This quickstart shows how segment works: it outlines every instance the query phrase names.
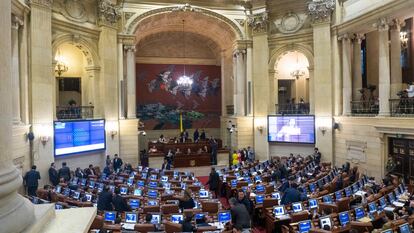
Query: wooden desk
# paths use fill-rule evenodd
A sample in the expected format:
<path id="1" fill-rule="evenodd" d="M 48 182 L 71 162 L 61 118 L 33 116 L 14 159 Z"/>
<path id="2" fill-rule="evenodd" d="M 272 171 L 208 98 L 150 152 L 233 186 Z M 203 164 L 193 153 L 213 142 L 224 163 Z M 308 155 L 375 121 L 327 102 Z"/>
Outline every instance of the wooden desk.
<path id="1" fill-rule="evenodd" d="M 211 164 L 211 155 L 208 153 L 204 153 L 200 154 L 193 154 L 187 155 L 183 154 L 179 155 L 176 155 L 174 159 L 174 168 L 185 167 L 205 166 L 210 166 Z"/>

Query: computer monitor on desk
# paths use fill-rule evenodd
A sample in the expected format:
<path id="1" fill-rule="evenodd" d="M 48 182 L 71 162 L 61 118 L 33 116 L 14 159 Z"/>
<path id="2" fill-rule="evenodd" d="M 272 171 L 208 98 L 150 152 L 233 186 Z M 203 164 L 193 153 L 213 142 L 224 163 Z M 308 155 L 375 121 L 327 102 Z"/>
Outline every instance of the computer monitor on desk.
<path id="1" fill-rule="evenodd" d="M 128 192 L 128 188 L 124 186 L 120 187 L 120 194 L 122 195 L 126 195 Z"/>
<path id="2" fill-rule="evenodd" d="M 300 212 L 303 211 L 303 206 L 301 202 L 295 202 L 297 203 L 292 203 L 292 209 L 294 213 Z"/>
<path id="3" fill-rule="evenodd" d="M 236 188 L 237 186 L 237 179 L 233 179 L 232 181 L 231 179 L 231 186 L 232 188 Z"/>
<path id="4" fill-rule="evenodd" d="M 336 191 L 335 194 L 335 199 L 338 200 L 342 198 L 342 191 Z"/>
<path id="5" fill-rule="evenodd" d="M 149 182 L 149 188 L 153 188 L 154 189 L 158 187 L 158 183 L 156 181 L 153 181 Z"/>
<path id="6" fill-rule="evenodd" d="M 158 201 L 156 200 L 148 200 L 147 203 L 148 206 L 157 206 L 158 205 Z"/>
<path id="7" fill-rule="evenodd" d="M 311 192 L 315 192 L 316 188 L 316 187 L 315 183 L 312 183 L 309 185 L 309 189 Z"/>
<path id="8" fill-rule="evenodd" d="M 350 197 L 352 195 L 352 191 L 350 187 L 347 187 L 343 190 L 345 191 L 345 195 L 346 197 Z"/>
<path id="9" fill-rule="evenodd" d="M 323 229 L 325 225 L 328 225 L 331 230 L 332 228 L 332 223 L 331 218 L 328 214 L 328 216 L 320 217 L 320 227 Z"/>
<path id="10" fill-rule="evenodd" d="M 184 216 L 183 218 L 183 214 L 172 214 L 171 217 L 171 222 L 176 223 L 182 223 Z"/>
<path id="11" fill-rule="evenodd" d="M 327 195 L 323 196 L 323 202 L 328 204 L 332 204 L 333 201 L 331 196 L 330 195 Z"/>
<path id="12" fill-rule="evenodd" d="M 280 192 L 273 192 L 272 194 L 272 198 L 279 200 L 281 199 Z"/>
<path id="13" fill-rule="evenodd" d="M 265 196 L 263 195 L 256 195 L 255 200 L 257 205 L 258 204 L 263 204 Z"/>
<path id="14" fill-rule="evenodd" d="M 412 232 L 409 224 L 408 223 L 404 223 L 406 224 L 403 224 L 399 226 L 399 233 L 410 233 Z"/>
<path id="15" fill-rule="evenodd" d="M 377 210 L 377 206 L 376 202 L 372 202 L 368 204 L 369 213 L 371 213 L 371 214 L 376 212 Z"/>
<path id="16" fill-rule="evenodd" d="M 92 194 L 88 193 L 85 194 L 85 199 L 87 202 L 91 202 L 92 200 Z"/>
<path id="17" fill-rule="evenodd" d="M 350 224 L 350 216 L 348 211 L 343 212 L 339 213 L 338 217 L 339 219 L 340 225 L 342 226 L 346 226 L 349 222 Z"/>
<path id="18" fill-rule="evenodd" d="M 167 182 L 168 180 L 168 176 L 162 176 L 161 179 L 162 182 Z"/>
<path id="19" fill-rule="evenodd" d="M 129 200 L 129 204 L 131 208 L 132 209 L 138 209 L 140 205 L 140 200 L 138 199 L 131 199 Z"/>
<path id="20" fill-rule="evenodd" d="M 364 217 L 365 217 L 365 212 L 363 207 L 358 207 L 356 208 L 355 209 L 355 216 L 356 220 L 358 220 Z"/>
<path id="21" fill-rule="evenodd" d="M 115 222 L 116 218 L 116 212 L 114 211 L 105 211 L 104 214 L 104 221 L 109 222 Z"/>
<path id="22" fill-rule="evenodd" d="M 223 212 L 219 212 L 218 215 L 218 222 L 222 223 L 226 223 L 231 221 L 231 215 L 230 211 L 225 211 Z"/>
<path id="23" fill-rule="evenodd" d="M 151 221 L 152 224 L 160 224 L 161 222 L 161 214 L 159 213 L 151 213 L 152 216 Z"/>
<path id="24" fill-rule="evenodd" d="M 125 215 L 125 222 L 127 223 L 131 223 L 136 224 L 138 219 L 138 214 L 134 212 L 126 212 Z"/>
<path id="25" fill-rule="evenodd" d="M 265 188 L 264 185 L 256 185 L 256 192 L 260 193 L 264 193 L 265 192 Z"/>
<path id="26" fill-rule="evenodd" d="M 148 197 L 154 199 L 156 199 L 158 196 L 158 191 L 156 190 L 148 190 Z"/>
<path id="27" fill-rule="evenodd" d="M 209 196 L 209 194 L 207 190 L 201 189 L 199 191 L 199 197 L 202 198 L 208 198 Z"/>
<path id="28" fill-rule="evenodd" d="M 284 206 L 276 206 L 273 208 L 273 212 L 275 216 L 276 217 L 280 216 L 285 215 L 285 210 Z"/>
<path id="29" fill-rule="evenodd" d="M 298 229 L 299 233 L 308 233 L 312 227 L 312 225 L 311 220 L 304 220 L 306 221 L 302 221 L 298 223 Z"/>
<path id="30" fill-rule="evenodd" d="M 310 199 L 308 200 L 309 208 L 310 209 L 314 209 L 318 208 L 318 200 L 316 199 Z"/>

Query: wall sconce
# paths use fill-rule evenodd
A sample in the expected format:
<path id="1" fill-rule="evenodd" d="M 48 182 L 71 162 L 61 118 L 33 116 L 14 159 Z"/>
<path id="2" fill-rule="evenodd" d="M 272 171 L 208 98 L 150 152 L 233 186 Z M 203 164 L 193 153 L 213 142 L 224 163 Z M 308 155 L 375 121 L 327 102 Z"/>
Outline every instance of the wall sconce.
<path id="1" fill-rule="evenodd" d="M 257 129 L 260 133 L 261 135 L 263 132 L 263 126 L 257 126 Z"/>
<path id="2" fill-rule="evenodd" d="M 322 135 L 325 135 L 326 131 L 327 133 L 327 128 L 325 127 L 319 127 L 319 129 L 322 133 Z"/>
<path id="3" fill-rule="evenodd" d="M 408 47 L 408 41 L 407 32 L 405 31 L 401 31 L 400 33 L 400 37 L 401 45 L 402 49 L 407 49 Z"/>
<path id="4" fill-rule="evenodd" d="M 47 136 L 40 136 L 39 138 L 41 142 L 43 145 L 44 147 L 49 140 L 49 137 Z"/>
<path id="5" fill-rule="evenodd" d="M 111 130 L 110 133 L 112 139 L 116 136 L 118 132 L 115 130 Z"/>

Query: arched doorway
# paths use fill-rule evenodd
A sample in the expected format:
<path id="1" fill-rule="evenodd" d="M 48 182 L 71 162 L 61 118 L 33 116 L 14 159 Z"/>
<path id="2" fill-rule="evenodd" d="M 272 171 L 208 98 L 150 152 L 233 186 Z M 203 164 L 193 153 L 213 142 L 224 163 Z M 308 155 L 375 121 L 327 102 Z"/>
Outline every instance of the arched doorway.
<path id="1" fill-rule="evenodd" d="M 276 108 L 276 114 L 310 114 L 310 83 L 309 62 L 306 56 L 302 52 L 295 50 L 290 50 L 280 55 L 277 60 L 274 67 L 275 71 L 276 86 L 275 90 Z"/>

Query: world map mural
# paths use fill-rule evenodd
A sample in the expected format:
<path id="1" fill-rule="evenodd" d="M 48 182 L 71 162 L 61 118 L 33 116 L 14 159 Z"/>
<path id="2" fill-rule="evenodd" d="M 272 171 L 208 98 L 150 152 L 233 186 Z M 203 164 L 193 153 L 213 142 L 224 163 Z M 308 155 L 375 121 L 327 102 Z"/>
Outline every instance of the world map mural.
<path id="1" fill-rule="evenodd" d="M 137 64 L 136 68 L 137 72 L 136 92 L 137 100 L 137 116 L 144 122 L 147 129 L 157 130 L 172 129 L 179 129 L 180 113 L 182 114 L 184 128 L 220 128 L 221 102 L 221 70 L 220 66 L 208 65 L 196 65 L 154 64 Z M 187 86 L 179 85 L 177 81 L 183 75 L 191 78 L 193 82 L 191 86 Z"/>

